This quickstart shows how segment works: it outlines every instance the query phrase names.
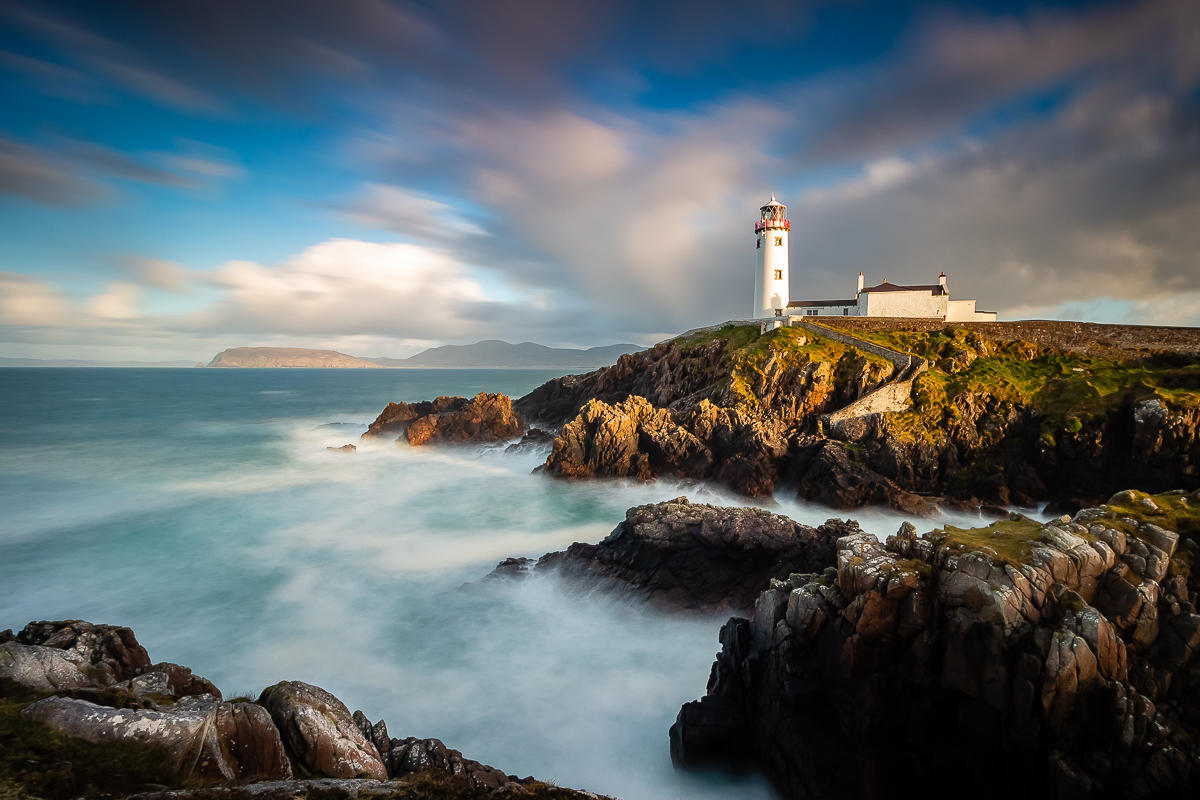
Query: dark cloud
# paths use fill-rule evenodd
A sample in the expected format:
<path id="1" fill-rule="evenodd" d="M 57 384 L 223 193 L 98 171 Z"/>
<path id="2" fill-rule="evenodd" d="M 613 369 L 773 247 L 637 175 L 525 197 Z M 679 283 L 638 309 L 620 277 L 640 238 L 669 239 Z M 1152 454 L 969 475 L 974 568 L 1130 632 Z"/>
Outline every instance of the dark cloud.
<path id="1" fill-rule="evenodd" d="M 793 102 L 806 112 L 796 144 L 799 157 L 807 166 L 830 160 L 852 161 L 876 156 L 895 149 L 918 145 L 932 137 L 960 130 L 976 116 L 998 105 L 1024 96 L 1067 88 L 1070 81 L 1107 81 L 1115 76 L 1155 81 L 1174 80 L 1184 92 L 1200 77 L 1194 52 L 1200 39 L 1200 4 L 1184 0 L 1148 0 L 1066 12 L 1035 11 L 1023 17 L 938 16 L 916 29 L 906 47 L 879 66 L 823 78 L 800 89 Z"/>
<path id="2" fill-rule="evenodd" d="M 199 184 L 191 178 L 175 172 L 144 163 L 121 151 L 90 142 L 75 140 L 65 140 L 60 143 L 59 152 L 74 161 L 81 168 L 132 181 L 182 188 L 196 188 Z"/>
<path id="3" fill-rule="evenodd" d="M 67 206 L 82 205 L 109 197 L 111 193 L 102 184 L 77 174 L 71 165 L 49 151 L 0 138 L 0 193 L 17 196 L 43 204 Z"/>
<path id="4" fill-rule="evenodd" d="M 102 180 L 113 178 L 190 190 L 205 189 L 218 181 L 238 177 L 242 170 L 222 150 L 186 140 L 177 143 L 178 149 L 171 152 L 144 154 L 140 157 L 92 142 L 61 137 L 53 140 L 50 147 L 39 147 L 0 138 L 0 193 L 18 196 L 44 204 L 72 206 L 89 204 L 111 199 L 117 195 Z M 166 166 L 155 166 L 151 161 L 158 161 Z"/>
<path id="5" fill-rule="evenodd" d="M 793 209 L 792 263 L 808 265 L 816 292 L 843 295 L 857 269 L 898 282 L 926 282 L 945 269 L 956 293 L 979 298 L 982 306 L 1018 314 L 1104 298 L 1143 300 L 1168 297 L 1195 288 L 1198 272 L 1195 256 L 1200 244 L 1200 131 L 1194 106 L 1181 107 L 1168 96 L 1156 93 L 1101 91 L 1079 98 L 1048 121 L 1032 123 L 915 166 L 908 178 L 876 190 L 815 193 Z"/>
<path id="6" fill-rule="evenodd" d="M 734 4 L 708 0 L 648 4 L 622 0 L 565 3 L 552 0 L 494 0 L 485 4 L 464 0 L 430 3 L 381 0 L 262 0 L 248 4 L 202 0 L 114 0 L 101 6 L 70 0 L 49 0 L 8 14 L 9 22 L 58 46 L 63 57 L 86 64 L 129 90 L 182 110 L 216 114 L 226 105 L 217 98 L 233 94 L 311 111 L 315 103 L 345 101 L 348 85 L 412 104 L 475 101 L 538 106 L 568 99 L 575 89 L 572 81 L 591 71 L 603 75 L 646 68 L 670 74 L 689 73 L 727 58 L 738 45 L 776 46 L 798 30 L 807 18 L 804 7 L 781 0 L 759 0 L 752 14 Z"/>

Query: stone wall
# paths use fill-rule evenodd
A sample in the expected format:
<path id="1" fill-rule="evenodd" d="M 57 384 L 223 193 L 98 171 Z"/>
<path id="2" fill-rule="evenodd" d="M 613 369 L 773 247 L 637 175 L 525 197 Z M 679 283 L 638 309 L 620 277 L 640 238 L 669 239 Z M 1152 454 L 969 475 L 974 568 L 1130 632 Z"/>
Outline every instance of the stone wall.
<path id="1" fill-rule="evenodd" d="M 816 334 L 871 353 L 886 359 L 894 365 L 896 369 L 895 377 L 899 377 L 923 359 L 866 340 L 846 331 L 810 322 L 803 319 L 794 320 L 792 324 L 806 329 Z"/>

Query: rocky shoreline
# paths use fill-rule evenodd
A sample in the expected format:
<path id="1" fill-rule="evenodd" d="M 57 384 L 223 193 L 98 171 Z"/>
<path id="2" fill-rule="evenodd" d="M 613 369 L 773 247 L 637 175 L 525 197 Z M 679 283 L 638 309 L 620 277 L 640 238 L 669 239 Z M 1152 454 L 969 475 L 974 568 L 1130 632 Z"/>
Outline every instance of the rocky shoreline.
<path id="1" fill-rule="evenodd" d="M 341 797 L 448 798 L 526 797 L 553 800 L 597 799 L 597 795 L 561 788 L 529 778 L 520 778 L 470 759 L 436 739 L 390 738 L 385 721 L 372 722 L 360 711 L 352 712 L 330 692 L 300 681 L 283 681 L 267 688 L 256 698 L 225 699 L 212 683 L 177 664 L 153 663 L 129 628 L 70 620 L 30 623 L 18 633 L 0 631 L 0 796 L 41 798 L 150 796 L 194 800 L 222 797 L 319 798 Z"/>
<path id="2" fill-rule="evenodd" d="M 1088 798 L 1095 797 L 1194 797 L 1200 794 L 1200 571 L 1200 492 L 1150 495 L 1127 490 L 1102 505 L 1042 525 L 1017 516 L 974 531 L 946 528 L 919 536 L 908 523 L 883 543 L 866 533 L 838 539 L 836 566 L 775 581 L 759 595 L 750 618 L 733 618 L 720 630 L 721 647 L 702 700 L 684 706 L 670 732 L 672 756 L 679 766 L 753 766 L 764 769 L 785 798 L 883 797 L 892 795 L 899 780 L 919 787 L 923 796 Z"/>
<path id="3" fill-rule="evenodd" d="M 885 504 L 908 514 L 930 516 L 939 506 L 1001 514 L 1011 505 L 1031 507 L 1047 501 L 1070 512 L 1130 486 L 1149 491 L 1200 487 L 1200 363 L 1192 351 L 1149 350 L 1107 335 L 1096 356 L 1076 331 L 1073 351 L 1019 338 L 1027 330 L 996 323 L 985 328 L 910 326 L 840 330 L 811 326 L 762 332 L 755 326 L 729 326 L 680 336 L 590 373 L 557 378 L 514 401 L 502 395 L 439 399 L 419 404 L 389 404 L 365 436 L 403 436 L 410 444 L 509 441 L 524 435 L 551 441 L 543 472 L 566 479 L 605 477 L 644 480 L 667 476 L 722 484 L 750 498 L 783 491 L 839 509 Z M 1048 341 L 1045 329 L 1036 329 L 1038 341 Z"/>
<path id="4" fill-rule="evenodd" d="M 812 528 L 760 509 L 719 507 L 676 500 L 633 508 L 606 539 L 531 559 L 505 559 L 487 579 L 518 580 L 531 572 L 553 572 L 582 592 L 618 592 L 674 612 L 728 610 L 739 613 L 720 629 L 718 652 L 703 699 L 684 705 L 668 735 L 671 758 L 679 768 L 762 769 L 784 798 L 879 797 L 896 793 L 897 779 L 920 787 L 923 796 L 1087 798 L 1184 798 L 1200 790 L 1200 493 L 1123 491 L 1101 505 L 1043 523 L 1015 514 L 979 529 L 941 527 L 920 535 L 909 522 L 883 542 L 848 519 Z M 128 628 L 64 621 L 31 623 L 18 633 L 0 632 L 0 793 L 16 797 L 143 796 L 182 800 L 311 797 L 473 798 L 493 797 L 578 798 L 597 796 L 511 775 L 470 759 L 435 739 L 397 736 L 319 687 L 296 681 L 279 682 L 254 697 L 225 700 L 215 685 L 180 665 L 153 662 Z"/>

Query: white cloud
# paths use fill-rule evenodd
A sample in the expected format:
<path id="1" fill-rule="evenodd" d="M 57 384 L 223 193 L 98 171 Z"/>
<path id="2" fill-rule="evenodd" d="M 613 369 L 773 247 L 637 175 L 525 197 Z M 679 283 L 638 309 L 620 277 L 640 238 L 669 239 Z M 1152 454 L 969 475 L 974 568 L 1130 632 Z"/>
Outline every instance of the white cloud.
<path id="1" fill-rule="evenodd" d="M 70 319 L 70 303 L 57 289 L 45 282 L 26 275 L 0 272 L 0 324 L 7 326 L 29 326 L 40 327 L 62 325 Z"/>
<path id="2" fill-rule="evenodd" d="M 89 299 L 85 305 L 85 310 L 98 320 L 108 322 L 122 322 L 134 320 L 139 317 L 139 303 L 142 292 L 138 285 L 126 282 L 114 282 L 106 285 L 105 291 Z"/>
<path id="3" fill-rule="evenodd" d="M 185 290 L 189 280 L 189 271 L 177 263 L 167 260 L 135 255 L 122 259 L 123 265 L 131 276 L 139 283 L 154 288 L 177 292 Z"/>
<path id="4" fill-rule="evenodd" d="M 443 251 L 407 243 L 382 244 L 348 239 L 334 239 L 312 246 L 281 264 L 269 266 L 247 261 L 228 262 L 211 273 L 210 280 L 224 295 L 218 306 L 201 313 L 195 320 L 206 329 L 231 332 L 273 332 L 318 335 L 383 334 L 399 338 L 428 336 L 431 330 L 453 338 L 472 326 L 462 315 L 464 306 L 488 301 L 487 293 L 465 266 Z"/>

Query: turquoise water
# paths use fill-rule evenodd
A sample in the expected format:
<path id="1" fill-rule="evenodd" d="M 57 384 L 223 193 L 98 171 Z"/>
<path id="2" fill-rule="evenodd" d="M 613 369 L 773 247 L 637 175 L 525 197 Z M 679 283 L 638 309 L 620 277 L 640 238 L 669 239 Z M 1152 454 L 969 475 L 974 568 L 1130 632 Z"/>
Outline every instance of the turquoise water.
<path id="1" fill-rule="evenodd" d="M 770 797 L 760 781 L 677 775 L 670 767 L 666 732 L 681 703 L 702 695 L 723 618 L 680 618 L 611 599 L 586 596 L 551 579 L 463 586 L 484 576 L 503 556 L 539 554 L 605 536 L 631 506 L 686 494 L 698 501 L 741 503 L 716 491 L 671 483 L 561 482 L 530 473 L 546 452 L 505 453 L 502 447 L 414 448 L 385 441 L 346 455 L 324 449 L 354 441 L 387 402 L 490 390 L 520 395 L 554 375 L 534 370 L 390 370 L 0 369 L 0 630 L 36 619 L 76 618 L 131 626 L 154 659 L 183 663 L 214 681 L 229 696 L 254 693 L 283 678 L 320 684 L 374 720 L 384 717 L 393 736 L 438 737 L 467 755 L 506 770 L 627 798 Z M 826 509 L 785 501 L 776 509 L 813 524 L 833 515 Z M 856 516 L 882 535 L 894 531 L 901 518 L 876 511 Z"/>

